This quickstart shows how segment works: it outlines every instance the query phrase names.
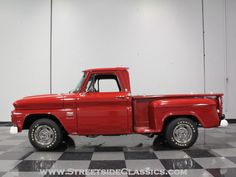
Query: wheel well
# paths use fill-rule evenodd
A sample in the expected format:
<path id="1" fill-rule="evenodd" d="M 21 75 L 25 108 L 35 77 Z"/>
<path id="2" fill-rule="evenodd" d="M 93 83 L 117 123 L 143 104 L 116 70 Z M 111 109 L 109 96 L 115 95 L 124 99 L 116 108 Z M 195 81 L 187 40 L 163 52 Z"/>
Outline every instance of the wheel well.
<path id="1" fill-rule="evenodd" d="M 164 130 L 165 130 L 168 124 L 173 120 L 177 118 L 188 118 L 192 120 L 197 123 L 197 126 L 201 125 L 200 124 L 199 120 L 194 116 L 190 115 L 179 115 L 177 116 L 170 116 L 165 119 L 163 128 L 161 129 Z"/>
<path id="2" fill-rule="evenodd" d="M 63 126 L 60 122 L 54 115 L 48 114 L 33 114 L 29 115 L 26 117 L 23 125 L 23 129 L 29 129 L 29 128 L 36 120 L 43 119 L 49 119 L 53 121 L 61 128 L 62 128 L 63 131 L 66 132 L 65 128 Z"/>

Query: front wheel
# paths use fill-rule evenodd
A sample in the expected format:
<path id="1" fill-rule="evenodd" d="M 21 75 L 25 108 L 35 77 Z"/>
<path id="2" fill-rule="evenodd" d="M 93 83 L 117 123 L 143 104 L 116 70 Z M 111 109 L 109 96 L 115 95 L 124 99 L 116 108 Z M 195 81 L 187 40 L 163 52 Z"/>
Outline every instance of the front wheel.
<path id="1" fill-rule="evenodd" d="M 165 134 L 165 138 L 168 145 L 173 148 L 180 149 L 187 148 L 193 145 L 196 141 L 198 136 L 198 132 L 197 123 L 194 121 L 188 118 L 177 118 L 170 122 L 168 126 L 167 127 Z"/>
<path id="2" fill-rule="evenodd" d="M 40 119 L 36 121 L 30 126 L 28 136 L 31 143 L 35 148 L 39 150 L 46 151 L 52 150 L 54 149 L 61 144 L 63 136 L 62 132 L 59 126 L 53 121 L 49 119 Z"/>

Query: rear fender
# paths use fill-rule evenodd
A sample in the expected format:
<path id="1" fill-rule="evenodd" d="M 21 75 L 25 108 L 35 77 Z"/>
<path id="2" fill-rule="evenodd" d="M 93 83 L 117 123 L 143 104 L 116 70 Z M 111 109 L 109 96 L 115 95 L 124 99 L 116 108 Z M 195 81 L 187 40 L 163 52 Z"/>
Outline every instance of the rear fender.
<path id="1" fill-rule="evenodd" d="M 214 127 L 219 126 L 220 121 L 217 113 L 216 106 L 216 102 L 213 100 L 205 98 L 185 98 L 179 99 L 165 99 L 152 101 L 149 106 L 149 115 L 150 127 L 158 132 L 161 132 L 167 119 L 179 117 L 193 117 L 205 128 Z"/>

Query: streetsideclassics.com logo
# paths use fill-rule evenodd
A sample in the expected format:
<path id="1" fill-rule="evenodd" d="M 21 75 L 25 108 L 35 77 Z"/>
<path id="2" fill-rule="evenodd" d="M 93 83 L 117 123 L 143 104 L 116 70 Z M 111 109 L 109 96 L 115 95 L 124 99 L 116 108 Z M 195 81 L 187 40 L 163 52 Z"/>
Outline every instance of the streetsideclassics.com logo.
<path id="1" fill-rule="evenodd" d="M 133 176 L 136 175 L 158 175 L 162 176 L 167 175 L 178 175 L 180 176 L 187 175 L 187 170 L 185 169 L 175 169 L 171 170 L 161 169 L 153 169 L 149 168 L 133 170 L 127 168 L 119 169 L 79 169 L 70 168 L 66 169 L 41 169 L 40 172 L 43 175 L 59 175 L 57 176 L 64 175 L 92 175 L 96 176 L 101 175 L 106 175 L 111 176 L 118 175 L 116 176 L 125 175 Z"/>

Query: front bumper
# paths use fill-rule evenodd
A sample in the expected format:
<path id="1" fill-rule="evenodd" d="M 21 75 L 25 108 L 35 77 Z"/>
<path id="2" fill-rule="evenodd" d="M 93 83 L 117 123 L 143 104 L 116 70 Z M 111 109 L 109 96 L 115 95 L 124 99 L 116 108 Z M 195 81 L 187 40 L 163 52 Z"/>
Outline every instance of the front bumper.
<path id="1" fill-rule="evenodd" d="M 20 111 L 14 110 L 13 109 L 11 116 L 11 120 L 15 128 L 16 126 L 19 133 L 20 132 L 21 132 L 23 128 L 23 126 L 25 114 Z"/>
<path id="2" fill-rule="evenodd" d="M 11 126 L 10 129 L 10 134 L 17 134 L 19 132 L 17 127 L 15 126 Z"/>

